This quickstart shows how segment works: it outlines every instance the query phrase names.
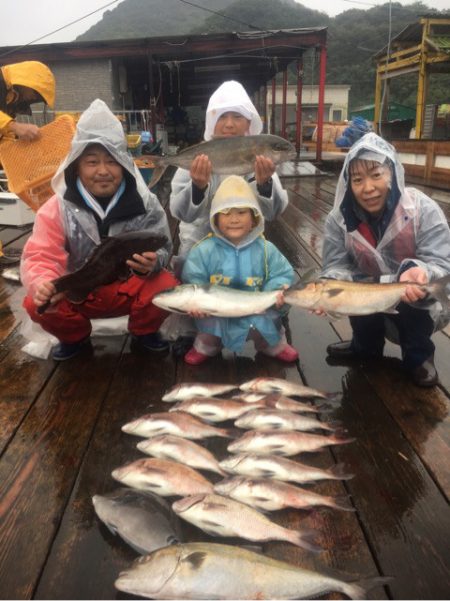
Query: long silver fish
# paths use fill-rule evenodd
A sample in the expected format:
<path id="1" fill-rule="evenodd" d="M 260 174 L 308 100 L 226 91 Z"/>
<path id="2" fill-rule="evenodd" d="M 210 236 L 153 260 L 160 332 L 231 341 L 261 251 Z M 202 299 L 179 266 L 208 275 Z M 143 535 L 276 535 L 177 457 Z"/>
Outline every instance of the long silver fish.
<path id="1" fill-rule="evenodd" d="M 293 482 L 302 483 L 326 480 L 345 480 L 353 478 L 354 474 L 349 473 L 343 463 L 338 463 L 328 469 L 322 469 L 311 466 L 283 457 L 267 455 L 261 455 L 254 453 L 232 455 L 219 462 L 220 467 L 228 473 L 254 477 L 261 477 Z"/>
<path id="2" fill-rule="evenodd" d="M 292 456 L 302 452 L 315 452 L 327 446 L 346 444 L 352 442 L 355 438 L 346 438 L 335 435 L 327 436 L 302 432 L 292 431 L 281 432 L 275 431 L 250 431 L 228 445 L 228 451 L 234 453 L 247 453 L 254 452 L 259 454 Z"/>
<path id="3" fill-rule="evenodd" d="M 122 488 L 105 495 L 94 495 L 92 499 L 95 511 L 100 520 L 109 528 L 113 534 L 117 534 L 140 554 L 145 554 L 162 547 L 183 541 L 181 530 L 180 520 L 165 500 L 159 496 L 150 492 L 135 490 L 130 488 Z"/>
<path id="4" fill-rule="evenodd" d="M 226 317 L 239 317 L 263 313 L 276 303 L 279 290 L 263 292 L 253 292 L 233 289 L 223 286 L 207 284 L 206 285 L 184 284 L 163 291 L 155 295 L 152 300 L 153 304 L 168 311 L 184 314 L 197 310 L 213 316 Z"/>
<path id="5" fill-rule="evenodd" d="M 213 494 L 197 494 L 174 502 L 171 507 L 180 517 L 195 525 L 209 534 L 226 537 L 238 537 L 253 541 L 283 540 L 308 550 L 316 552 L 322 550 L 312 541 L 316 533 L 310 530 L 291 530 L 283 527 L 270 520 L 260 512 L 244 504 L 229 498 Z"/>
<path id="6" fill-rule="evenodd" d="M 253 392 L 270 393 L 277 392 L 287 396 L 296 396 L 306 398 L 323 398 L 325 399 L 336 396 L 332 393 L 328 393 L 293 382 L 281 379 L 282 378 L 264 377 L 260 377 L 244 382 L 238 387 L 245 392 Z"/>
<path id="7" fill-rule="evenodd" d="M 136 448 L 149 455 L 164 459 L 173 460 L 187 465 L 193 468 L 206 470 L 215 472 L 223 475 L 225 473 L 219 465 L 217 460 L 209 450 L 190 440 L 176 436 L 170 435 L 160 435 L 139 442 Z"/>
<path id="8" fill-rule="evenodd" d="M 207 155 L 212 164 L 212 172 L 223 175 L 243 175 L 253 172 L 256 156 L 261 155 L 271 159 L 275 164 L 295 159 L 296 153 L 294 146 L 288 141 L 283 138 L 268 134 L 238 136 L 218 138 L 189 147 L 175 155 L 164 157 L 152 157 L 155 169 L 148 185 L 150 189 L 158 182 L 167 167 L 171 165 L 189 170 L 193 159 L 202 154 Z"/>
<path id="9" fill-rule="evenodd" d="M 352 599 L 363 599 L 367 597 L 367 591 L 378 586 L 382 586 L 393 579 L 389 577 L 375 577 L 356 580 L 354 576 L 343 573 L 331 576 L 318 572 L 301 568 L 288 563 L 271 558 L 237 546 L 201 542 L 175 545 L 158 550 L 137 560 L 126 570 L 121 572 L 115 583 L 117 590 L 147 598 L 166 600 L 171 599 L 202 600 L 253 599 L 263 600 L 278 599 L 311 599 L 332 592 L 342 593 Z"/>
<path id="10" fill-rule="evenodd" d="M 336 431 L 338 424 L 332 425 L 314 418 L 302 416 L 291 412 L 274 409 L 254 409 L 243 414 L 235 421 L 235 425 L 240 428 L 246 429 L 263 430 L 271 430 L 288 431 L 292 430 L 307 431 L 320 429 L 328 431 Z"/>
<path id="11" fill-rule="evenodd" d="M 228 496 L 238 501 L 264 511 L 274 511 L 290 507 L 305 509 L 316 506 L 325 506 L 346 511 L 356 511 L 349 505 L 347 497 L 337 497 L 327 496 L 280 481 L 261 478 L 252 478 L 241 476 L 235 476 L 214 484 L 214 491 L 222 495 Z"/>
<path id="12" fill-rule="evenodd" d="M 234 436 L 229 430 L 213 426 L 186 412 L 179 411 L 171 413 L 166 412 L 146 414 L 122 426 L 122 431 L 134 435 L 148 438 L 162 434 L 170 434 L 190 439 L 201 439 L 216 436 L 230 438 Z"/>
<path id="13" fill-rule="evenodd" d="M 196 416 L 204 420 L 212 422 L 220 422 L 235 419 L 256 408 L 262 408 L 266 405 L 262 402 L 257 402 L 250 404 L 243 401 L 228 399 L 220 399 L 212 397 L 197 397 L 182 402 L 171 408 L 168 412 L 184 411 Z"/>
<path id="14" fill-rule="evenodd" d="M 187 400 L 199 396 L 203 396 L 207 397 L 220 395 L 234 390 L 239 387 L 235 384 L 213 383 L 191 382 L 187 382 L 174 385 L 161 399 L 165 402 L 173 402 Z"/>
<path id="15" fill-rule="evenodd" d="M 284 293 L 285 302 L 294 306 L 310 310 L 320 309 L 332 316 L 349 316 L 366 315 L 383 312 L 390 313 L 396 313 L 395 309 L 410 282 L 380 283 L 360 283 L 348 281 L 332 280 L 319 280 L 314 282 L 310 282 L 300 289 L 292 288 Z M 446 285 L 450 284 L 450 275 L 440 278 L 418 287 L 440 302 L 444 308 L 449 309 L 450 303 L 445 291 Z"/>
<path id="16" fill-rule="evenodd" d="M 113 478 L 124 484 L 140 490 L 148 490 L 156 493 L 162 496 L 185 496 L 203 493 L 212 492 L 213 488 L 211 483 L 203 476 L 193 469 L 188 466 L 172 461 L 155 458 L 149 458 L 145 459 L 140 459 L 113 470 L 112 475 Z"/>

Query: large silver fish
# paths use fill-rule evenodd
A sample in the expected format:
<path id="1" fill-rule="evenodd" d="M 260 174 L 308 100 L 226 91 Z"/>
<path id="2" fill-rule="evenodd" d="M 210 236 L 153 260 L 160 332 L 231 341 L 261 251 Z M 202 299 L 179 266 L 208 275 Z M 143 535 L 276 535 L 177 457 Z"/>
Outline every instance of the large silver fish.
<path id="1" fill-rule="evenodd" d="M 146 459 L 140 459 L 113 470 L 112 475 L 113 478 L 124 484 L 140 490 L 148 490 L 162 496 L 185 496 L 203 493 L 212 492 L 213 488 L 211 483 L 203 476 L 188 466 L 172 461 L 155 458 L 150 458 Z"/>
<path id="2" fill-rule="evenodd" d="M 212 316 L 225 317 L 239 317 L 263 313 L 276 303 L 279 290 L 261 292 L 255 291 L 253 292 L 233 289 L 228 287 L 208 284 L 204 285 L 184 284 L 163 291 L 155 295 L 152 300 L 153 304 L 170 312 L 185 314 L 194 311 L 200 311 Z"/>
<path id="3" fill-rule="evenodd" d="M 253 452 L 268 455 L 279 455 L 290 456 L 305 452 L 315 452 L 327 446 L 346 444 L 352 442 L 355 438 L 345 438 L 337 435 L 325 436 L 321 435 L 295 431 L 290 431 L 282 432 L 281 431 L 250 431 L 228 445 L 227 450 L 233 453 L 249 453 Z"/>
<path id="4" fill-rule="evenodd" d="M 346 511 L 356 511 L 349 505 L 347 497 L 337 497 L 327 496 L 280 481 L 261 478 L 253 478 L 241 476 L 235 476 L 214 484 L 214 491 L 222 495 L 228 496 L 238 501 L 264 511 L 274 511 L 290 507 L 301 509 L 306 509 L 316 506 L 325 506 Z"/>
<path id="5" fill-rule="evenodd" d="M 223 428 L 219 428 L 206 423 L 194 416 L 184 411 L 170 413 L 166 412 L 146 414 L 122 426 L 122 431 L 130 434 L 147 438 L 163 434 L 170 434 L 190 439 L 201 439 L 216 436 L 230 438 L 234 436 L 230 431 Z"/>
<path id="6" fill-rule="evenodd" d="M 137 444 L 137 448 L 148 455 L 164 459 L 173 460 L 187 465 L 193 468 L 206 470 L 215 472 L 223 475 L 224 473 L 217 460 L 209 450 L 190 440 L 176 436 L 164 434 L 141 441 Z"/>
<path id="7" fill-rule="evenodd" d="M 396 313 L 395 309 L 410 282 L 380 283 L 361 283 L 346 281 L 324 279 L 309 283 L 300 289 L 292 288 L 284 293 L 285 302 L 291 305 L 310 310 L 320 309 L 332 316 L 351 316 L 366 315 L 383 312 L 390 313 Z M 418 287 L 440 302 L 444 308 L 449 309 L 450 303 L 445 291 L 446 285 L 450 284 L 450 275 L 440 278 Z"/>
<path id="8" fill-rule="evenodd" d="M 299 415 L 288 411 L 264 408 L 265 409 L 253 409 L 243 414 L 235 421 L 235 425 L 240 428 L 258 430 L 271 430 L 288 431 L 292 430 L 307 431 L 320 429 L 334 432 L 338 429 L 333 425 L 318 420 L 318 419 Z"/>
<path id="9" fill-rule="evenodd" d="M 233 384 L 213 383 L 191 382 L 187 382 L 174 385 L 161 399 L 165 402 L 173 402 L 187 400 L 199 396 L 207 396 L 205 397 L 220 395 L 234 390 L 239 387 Z"/>
<path id="10" fill-rule="evenodd" d="M 308 387 L 298 383 L 272 377 L 260 377 L 242 383 L 239 387 L 242 391 L 249 392 L 271 393 L 275 392 L 280 393 L 286 396 L 296 396 L 306 398 L 323 398 L 325 399 L 336 396 L 332 393 L 326 393 L 317 389 Z"/>
<path id="11" fill-rule="evenodd" d="M 225 458 L 219 464 L 222 469 L 229 473 L 255 477 L 261 477 L 293 482 L 302 483 L 326 480 L 344 480 L 353 478 L 355 476 L 348 472 L 343 463 L 338 463 L 328 469 L 323 469 L 311 466 L 283 457 L 267 455 L 261 455 L 254 453 L 232 455 Z"/>
<path id="12" fill-rule="evenodd" d="M 294 146 L 288 141 L 278 136 L 267 134 L 238 136 L 218 138 L 189 147 L 175 155 L 164 157 L 153 156 L 152 161 L 156 167 L 148 185 L 150 189 L 158 182 L 167 167 L 171 165 L 189 170 L 194 159 L 201 154 L 207 155 L 212 165 L 212 172 L 222 175 L 243 175 L 253 172 L 256 156 L 262 155 L 272 160 L 276 164 L 295 159 L 296 153 Z"/>
<path id="13" fill-rule="evenodd" d="M 122 488 L 105 495 L 94 495 L 92 499 L 95 511 L 100 520 L 109 528 L 113 534 L 117 534 L 140 554 L 145 554 L 162 547 L 183 541 L 181 530 L 180 520 L 163 498 L 150 492 L 136 490 L 129 488 Z"/>
<path id="14" fill-rule="evenodd" d="M 202 600 L 253 599 L 263 600 L 278 599 L 311 599 L 332 592 L 342 593 L 352 599 L 363 599 L 367 597 L 367 591 L 378 586 L 382 586 L 393 579 L 389 577 L 374 577 L 357 580 L 352 576 L 343 573 L 331 576 L 318 572 L 301 568 L 236 546 L 202 542 L 175 545 L 158 550 L 137 560 L 126 570 L 121 572 L 115 583 L 117 590 L 147 598 L 166 600 L 171 599 Z"/>
<path id="15" fill-rule="evenodd" d="M 197 494 L 174 502 L 171 507 L 180 517 L 193 524 L 213 536 L 238 537 L 253 541 L 259 541 L 280 540 L 290 542 L 295 545 L 316 552 L 322 550 L 313 542 L 316 532 L 309 530 L 291 530 L 277 524 L 258 511 L 244 504 L 229 498 L 213 494 Z"/>

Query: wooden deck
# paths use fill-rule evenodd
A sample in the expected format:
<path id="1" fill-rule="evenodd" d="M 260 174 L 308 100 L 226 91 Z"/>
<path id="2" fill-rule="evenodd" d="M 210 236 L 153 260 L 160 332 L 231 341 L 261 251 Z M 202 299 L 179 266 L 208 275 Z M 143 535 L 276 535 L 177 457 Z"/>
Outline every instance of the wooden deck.
<path id="1" fill-rule="evenodd" d="M 2 388 L 0 403 L 0 599 L 120 599 L 131 598 L 115 590 L 113 583 L 120 570 L 128 566 L 137 554 L 111 534 L 94 514 L 91 497 L 117 488 L 111 470 L 140 456 L 135 447 L 137 440 L 121 431 L 122 424 L 145 412 L 167 410 L 159 400 L 165 391 L 176 382 L 194 381 L 239 383 L 256 376 L 270 375 L 304 383 L 326 391 L 342 391 L 342 401 L 329 418 L 339 420 L 356 440 L 350 444 L 302 457 L 302 461 L 325 467 L 343 461 L 356 477 L 345 482 L 325 482 L 312 486 L 315 491 L 332 495 L 350 495 L 355 513 L 326 509 L 312 511 L 286 510 L 273 513 L 273 520 L 290 527 L 312 527 L 319 531 L 324 552 L 314 556 L 287 543 L 273 542 L 262 546 L 265 553 L 302 566 L 337 569 L 363 576 L 386 575 L 394 577 L 388 587 L 371 590 L 370 599 L 448 599 L 450 595 L 450 469 L 449 450 L 450 368 L 450 330 L 435 335 L 441 386 L 426 391 L 410 384 L 402 371 L 397 348 L 390 344 L 386 349 L 387 358 L 375 363 L 350 362 L 346 365 L 331 365 L 326 359 L 325 346 L 349 335 L 348 320 L 332 322 L 292 307 L 289 315 L 289 335 L 300 353 L 300 362 L 289 367 L 255 354 L 249 344 L 240 357 L 227 353 L 204 366 L 192 368 L 170 356 L 141 355 L 130 352 L 128 336 L 94 337 L 94 350 L 65 363 L 33 359 L 21 350 L 24 340 L 20 334 L 22 287 L 0 277 L 0 369 Z M 332 204 L 336 177 L 285 178 L 290 197 L 289 207 L 278 222 L 268 228 L 268 234 L 300 273 L 320 264 L 324 219 Z M 30 228 L 1 229 L 0 236 L 7 247 L 21 249 Z M 185 526 L 187 540 L 213 540 L 194 528 Z M 225 444 L 213 438 L 207 445 L 220 458 L 226 454 Z M 450 216 L 448 198 L 440 191 L 440 202 Z M 327 598 L 344 598 L 335 594 Z"/>

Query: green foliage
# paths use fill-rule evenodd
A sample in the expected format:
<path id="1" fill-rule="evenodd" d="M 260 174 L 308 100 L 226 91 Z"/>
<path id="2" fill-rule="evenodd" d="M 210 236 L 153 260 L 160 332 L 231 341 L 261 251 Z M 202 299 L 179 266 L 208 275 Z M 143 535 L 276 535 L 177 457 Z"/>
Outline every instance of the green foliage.
<path id="1" fill-rule="evenodd" d="M 375 90 L 375 66 L 374 55 L 387 46 L 389 39 L 389 3 L 364 10 L 352 8 L 332 18 L 321 12 L 307 8 L 293 0 L 192 0 L 193 4 L 203 6 L 204 10 L 178 0 L 125 0 L 116 7 L 105 13 L 102 20 L 76 39 L 81 40 L 119 39 L 237 31 L 249 31 L 253 29 L 292 29 L 306 27 L 328 27 L 326 82 L 330 84 L 343 84 L 351 86 L 349 103 L 351 108 L 373 103 Z M 421 2 L 415 2 L 406 6 L 394 1 L 391 5 L 391 39 L 409 24 L 418 22 L 420 16 L 440 13 Z M 415 107 L 417 87 L 417 73 L 412 73 L 391 80 L 390 100 L 409 106 Z M 431 76 L 427 102 L 449 102 L 450 75 Z M 319 80 L 318 69 L 319 61 L 314 51 L 307 51 L 304 56 L 304 85 L 317 84 Z M 296 77 L 295 66 L 291 66 L 289 81 L 294 82 Z"/>

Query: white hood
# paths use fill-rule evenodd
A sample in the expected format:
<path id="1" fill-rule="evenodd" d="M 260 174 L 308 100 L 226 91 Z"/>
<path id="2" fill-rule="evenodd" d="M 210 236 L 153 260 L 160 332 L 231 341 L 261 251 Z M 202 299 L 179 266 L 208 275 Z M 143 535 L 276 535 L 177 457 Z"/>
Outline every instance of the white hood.
<path id="1" fill-rule="evenodd" d="M 262 121 L 256 109 L 244 88 L 239 82 L 231 80 L 224 83 L 211 95 L 206 112 L 206 117 L 204 138 L 207 142 L 212 139 L 216 123 L 220 116 L 226 112 L 235 112 L 240 114 L 250 121 L 249 132 L 250 135 L 256 135 L 261 133 L 263 126 Z"/>

